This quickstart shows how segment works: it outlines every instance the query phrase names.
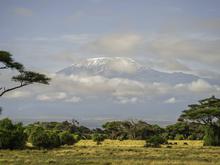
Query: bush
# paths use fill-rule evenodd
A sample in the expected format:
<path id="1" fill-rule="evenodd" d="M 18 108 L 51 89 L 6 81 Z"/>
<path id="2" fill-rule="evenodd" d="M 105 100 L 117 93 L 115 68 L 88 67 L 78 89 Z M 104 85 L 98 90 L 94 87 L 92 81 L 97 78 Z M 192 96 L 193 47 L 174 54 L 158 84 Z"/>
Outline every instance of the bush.
<path id="1" fill-rule="evenodd" d="M 184 136 L 182 134 L 178 134 L 175 136 L 175 140 L 184 140 Z"/>
<path id="2" fill-rule="evenodd" d="M 167 142 L 167 140 L 161 136 L 157 135 L 153 135 L 155 136 L 152 136 L 148 139 L 146 141 L 145 147 L 160 147 L 161 144 L 166 144 Z"/>
<path id="3" fill-rule="evenodd" d="M 123 135 L 118 136 L 117 140 L 123 141 L 124 140 L 128 139 L 126 134 L 121 134 Z"/>
<path id="4" fill-rule="evenodd" d="M 45 130 L 41 127 L 35 127 L 32 131 L 29 137 L 29 141 L 33 144 L 32 145 L 38 148 L 52 148 L 59 147 L 61 145 L 59 136 L 58 135 L 56 132 L 48 131 Z"/>
<path id="5" fill-rule="evenodd" d="M 58 133 L 53 131 L 47 131 L 47 132 L 49 139 L 49 148 L 55 148 L 61 146 L 61 143 Z"/>
<path id="6" fill-rule="evenodd" d="M 188 136 L 188 140 L 196 140 L 197 139 L 196 135 L 192 134 L 193 135 Z"/>
<path id="7" fill-rule="evenodd" d="M 74 138 L 74 135 L 67 131 L 64 131 L 59 134 L 60 140 L 62 145 L 66 144 L 69 145 L 74 145 L 72 144 L 76 143 L 77 140 Z"/>
<path id="8" fill-rule="evenodd" d="M 80 135 L 76 134 L 72 134 L 72 135 L 76 142 L 77 142 L 81 139 Z"/>
<path id="9" fill-rule="evenodd" d="M 105 136 L 102 134 L 96 133 L 95 132 L 92 136 L 93 141 L 95 141 L 97 145 L 101 144 L 101 141 L 102 143 L 105 139 Z"/>
<path id="10" fill-rule="evenodd" d="M 27 137 L 25 133 L 24 134 L 24 129 L 21 123 L 15 124 L 13 124 L 11 120 L 6 118 L 7 119 L 0 120 L 0 149 L 21 149 L 25 147 Z"/>
<path id="11" fill-rule="evenodd" d="M 220 128 L 217 126 L 207 126 L 205 129 L 205 135 L 203 141 L 204 139 L 204 145 L 207 146 L 220 146 Z"/>

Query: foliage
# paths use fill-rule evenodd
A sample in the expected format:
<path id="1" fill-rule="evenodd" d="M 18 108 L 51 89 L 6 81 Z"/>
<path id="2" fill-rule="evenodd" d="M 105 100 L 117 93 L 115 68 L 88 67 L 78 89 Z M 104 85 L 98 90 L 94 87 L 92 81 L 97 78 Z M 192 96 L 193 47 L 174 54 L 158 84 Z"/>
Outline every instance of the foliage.
<path id="1" fill-rule="evenodd" d="M 47 131 L 41 127 L 35 127 L 32 131 L 28 139 L 29 139 L 29 140 L 32 144 L 34 146 L 38 148 L 52 148 L 59 147 L 61 145 L 59 137 L 57 133 L 52 131 Z"/>
<path id="2" fill-rule="evenodd" d="M 194 104 L 187 106 L 190 108 L 184 111 L 183 111 L 182 115 L 181 115 L 179 120 L 192 121 L 200 123 L 204 125 L 205 131 L 204 141 L 205 145 L 212 145 L 217 146 L 215 145 L 220 145 L 220 135 L 219 131 L 220 127 L 219 125 L 220 115 L 220 99 L 215 98 L 215 96 L 212 96 L 212 97 L 204 99 L 199 101 L 199 104 Z"/>
<path id="3" fill-rule="evenodd" d="M 175 139 L 176 140 L 184 140 L 184 136 L 181 134 L 176 134 Z"/>
<path id="4" fill-rule="evenodd" d="M 10 53 L 6 51 L 0 51 L 0 63 L 4 65 L 2 66 L 0 66 L 0 70 L 9 69 L 13 69 L 17 71 L 18 73 L 18 75 L 12 77 L 11 80 L 18 83 L 16 86 L 7 88 L 8 87 L 0 87 L 0 96 L 2 96 L 6 93 L 19 88 L 35 83 L 48 84 L 49 84 L 50 78 L 49 79 L 46 75 L 38 73 L 31 71 L 26 71 L 24 67 L 21 63 L 15 62 Z"/>
<path id="5" fill-rule="evenodd" d="M 62 131 L 64 132 L 59 133 L 60 141 L 62 145 L 67 144 L 68 145 L 72 145 L 77 142 L 77 141 L 74 136 L 74 135 L 67 131 Z"/>
<path id="6" fill-rule="evenodd" d="M 88 128 L 84 126 L 80 126 L 78 122 L 79 121 L 73 120 L 72 121 L 54 122 L 38 122 L 31 124 L 30 124 L 26 127 L 26 131 L 29 135 L 29 133 L 33 126 L 34 127 L 41 127 L 45 129 L 46 130 L 52 130 L 57 132 L 61 132 L 66 131 L 74 135 L 76 139 L 76 140 L 85 139 L 91 139 L 90 137 L 93 132 L 93 131 Z"/>
<path id="7" fill-rule="evenodd" d="M 19 63 L 14 61 L 14 59 L 13 59 L 11 54 L 8 52 L 4 51 L 0 51 L 0 62 L 4 64 L 4 66 L 1 66 L 0 69 L 4 69 L 8 68 L 15 69 L 19 71 L 23 71 L 24 69 L 23 65 Z"/>
<path id="8" fill-rule="evenodd" d="M 96 142 L 97 145 L 101 144 L 101 141 L 102 143 L 105 139 L 105 135 L 97 133 L 94 133 L 92 136 L 93 141 Z"/>
<path id="9" fill-rule="evenodd" d="M 49 82 L 50 78 L 47 78 L 46 75 L 38 73 L 37 73 L 30 71 L 22 71 L 20 74 L 20 75 L 12 77 L 12 80 L 16 82 L 22 82 L 24 84 L 28 84 L 26 85 L 34 83 L 49 84 Z"/>
<path id="10" fill-rule="evenodd" d="M 21 149 L 25 147 L 26 139 L 26 134 L 24 132 L 24 128 L 23 128 L 21 123 L 15 124 L 11 123 L 13 122 L 7 118 L 6 119 L 0 120 L 0 149 Z"/>
<path id="11" fill-rule="evenodd" d="M 220 146 L 220 127 L 218 126 L 209 126 L 205 128 L 204 144 L 206 146 Z"/>
<path id="12" fill-rule="evenodd" d="M 125 140 L 126 139 L 140 139 L 138 140 L 145 139 L 155 134 L 161 134 L 165 130 L 156 125 L 151 125 L 143 121 L 136 121 L 138 122 L 130 121 L 111 121 L 113 122 L 108 122 L 103 125 L 104 131 L 108 136 L 111 139 Z"/>
<path id="13" fill-rule="evenodd" d="M 194 140 L 197 139 L 199 140 L 203 138 L 204 134 L 204 130 L 202 126 L 203 126 L 202 124 L 191 122 L 192 123 L 186 122 L 180 122 L 180 121 L 172 125 L 167 126 L 165 130 L 166 132 L 166 136 L 164 136 L 168 139 L 176 139 L 177 137 L 177 135 L 183 137 L 180 139 L 186 139 L 193 138 Z"/>
<path id="14" fill-rule="evenodd" d="M 49 139 L 49 148 L 55 148 L 61 146 L 61 143 L 60 138 L 57 132 L 51 131 L 47 131 L 47 132 Z"/>
<path id="15" fill-rule="evenodd" d="M 199 101 L 199 104 L 192 104 L 187 106 L 189 107 L 188 109 L 183 111 L 182 115 L 181 115 L 179 120 L 186 120 L 197 122 L 204 124 L 211 125 L 216 124 L 217 122 L 220 118 L 220 99 L 215 98 L 215 96 L 212 96 L 212 97 L 202 100 Z"/>
<path id="16" fill-rule="evenodd" d="M 163 144 L 167 143 L 167 141 L 164 137 L 157 135 L 153 135 L 155 136 L 152 136 L 146 140 L 145 148 L 146 147 L 160 147 L 161 144 Z"/>
<path id="17" fill-rule="evenodd" d="M 72 134 L 73 138 L 74 138 L 75 142 L 77 142 L 82 138 L 77 134 Z"/>

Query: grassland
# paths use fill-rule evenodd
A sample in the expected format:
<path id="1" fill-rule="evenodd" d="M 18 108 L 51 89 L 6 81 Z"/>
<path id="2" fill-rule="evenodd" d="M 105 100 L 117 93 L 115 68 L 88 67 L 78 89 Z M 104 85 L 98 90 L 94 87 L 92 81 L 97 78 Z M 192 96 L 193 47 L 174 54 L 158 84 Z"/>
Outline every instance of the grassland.
<path id="1" fill-rule="evenodd" d="M 97 145 L 93 142 L 89 140 L 82 140 L 74 146 L 64 146 L 57 149 L 49 150 L 37 150 L 33 149 L 17 150 L 0 150 L 0 165 L 8 165 L 12 164 L 19 165 L 27 164 L 32 165 L 57 164 L 63 165 L 86 164 L 91 164 L 100 165 L 98 164 L 109 165 L 111 164 L 116 165 L 133 165 L 137 164 L 141 165 L 144 164 L 149 165 L 157 164 L 174 165 L 172 164 L 194 165 L 198 164 L 201 165 L 220 164 L 220 147 L 206 147 L 202 146 L 202 141 L 168 141 L 171 143 L 177 143 L 176 145 L 172 145 L 172 148 L 167 148 L 167 146 L 162 146 L 162 148 L 143 148 L 144 141 L 131 140 L 121 141 L 111 140 L 107 140 L 101 145 Z"/>

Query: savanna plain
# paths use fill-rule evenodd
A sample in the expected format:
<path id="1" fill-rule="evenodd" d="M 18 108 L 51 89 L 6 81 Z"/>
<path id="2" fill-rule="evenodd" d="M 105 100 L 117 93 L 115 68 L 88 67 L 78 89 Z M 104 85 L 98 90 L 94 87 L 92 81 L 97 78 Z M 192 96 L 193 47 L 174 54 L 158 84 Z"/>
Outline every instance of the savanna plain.
<path id="1" fill-rule="evenodd" d="M 175 164 L 190 165 L 198 165 L 196 164 L 205 165 L 220 164 L 220 147 L 209 147 L 203 146 L 203 141 L 195 140 L 172 140 L 166 145 L 162 145 L 161 148 L 148 148 L 144 147 L 145 141 L 139 140 L 125 140 L 121 141 L 117 140 L 105 140 L 102 144 L 98 145 L 91 140 L 82 140 L 74 145 L 70 146 L 63 146 L 59 148 L 48 150 L 40 150 L 34 149 L 30 147 L 24 150 L 0 150 L 0 165 L 21 165 L 25 164 L 34 165 L 55 164 L 66 165 L 82 164 L 109 165 L 116 165 L 120 164 L 123 165 L 136 164 L 140 165 L 145 164 L 160 164 L 171 165 Z"/>

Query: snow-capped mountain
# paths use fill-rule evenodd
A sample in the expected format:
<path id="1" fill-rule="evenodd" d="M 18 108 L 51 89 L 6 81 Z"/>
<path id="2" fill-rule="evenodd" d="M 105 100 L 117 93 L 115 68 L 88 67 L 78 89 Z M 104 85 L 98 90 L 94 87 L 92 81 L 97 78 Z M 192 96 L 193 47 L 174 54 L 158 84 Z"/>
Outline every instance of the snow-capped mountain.
<path id="1" fill-rule="evenodd" d="M 68 76 L 71 75 L 79 75 L 94 76 L 98 75 L 110 78 L 118 77 L 123 78 L 140 81 L 149 82 L 162 82 L 171 84 L 184 83 L 188 83 L 202 78 L 192 74 L 188 74 L 180 72 L 169 73 L 165 72 L 158 71 L 139 63 L 136 61 L 130 58 L 120 57 L 102 57 L 98 58 L 91 58 L 72 64 L 72 65 L 57 72 L 57 74 L 63 74 Z"/>
<path id="2" fill-rule="evenodd" d="M 144 67 L 132 59 L 131 58 L 113 57 L 100 57 L 98 58 L 89 58 L 85 60 L 83 60 L 78 63 L 76 63 L 69 67 L 65 68 L 62 70 L 57 73 L 59 73 L 66 74 L 64 75 L 78 74 L 99 75 L 103 75 L 108 77 L 111 76 L 117 76 L 114 74 L 131 74 Z"/>

